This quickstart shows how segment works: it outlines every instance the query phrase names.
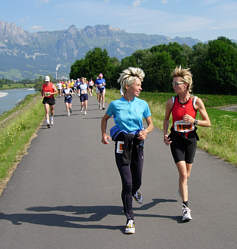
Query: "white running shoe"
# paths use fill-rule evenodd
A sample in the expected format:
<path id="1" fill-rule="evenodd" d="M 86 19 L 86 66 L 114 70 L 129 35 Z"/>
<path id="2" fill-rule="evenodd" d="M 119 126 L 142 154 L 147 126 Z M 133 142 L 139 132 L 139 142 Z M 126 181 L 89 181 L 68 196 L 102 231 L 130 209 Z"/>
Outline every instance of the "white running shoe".
<path id="1" fill-rule="evenodd" d="M 143 202 L 143 197 L 141 192 L 139 191 L 137 191 L 133 196 L 136 201 L 140 204 L 144 203 Z"/>
<path id="2" fill-rule="evenodd" d="M 182 221 L 188 221 L 192 220 L 191 213 L 191 209 L 187 207 L 187 206 L 183 204 L 182 207 Z"/>
<path id="3" fill-rule="evenodd" d="M 70 112 L 68 110 L 67 116 L 69 117 L 70 116 Z"/>
<path id="4" fill-rule="evenodd" d="M 50 128 L 50 124 L 49 120 L 46 120 L 47 126 L 49 128 Z"/>
<path id="5" fill-rule="evenodd" d="M 128 219 L 125 229 L 125 233 L 128 234 L 134 234 L 135 232 L 135 225 L 134 220 L 130 219 L 129 221 Z"/>
<path id="6" fill-rule="evenodd" d="M 85 111 L 84 114 L 85 115 L 88 113 Z"/>
<path id="7" fill-rule="evenodd" d="M 54 123 L 53 115 L 50 119 L 50 123 L 52 127 Z"/>

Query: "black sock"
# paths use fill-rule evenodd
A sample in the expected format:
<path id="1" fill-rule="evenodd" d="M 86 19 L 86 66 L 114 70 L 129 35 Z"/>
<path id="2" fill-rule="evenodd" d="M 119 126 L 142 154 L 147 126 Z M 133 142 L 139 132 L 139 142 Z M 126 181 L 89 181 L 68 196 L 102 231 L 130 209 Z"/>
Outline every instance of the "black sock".
<path id="1" fill-rule="evenodd" d="M 187 208 L 188 206 L 188 201 L 183 201 L 183 203 Z"/>

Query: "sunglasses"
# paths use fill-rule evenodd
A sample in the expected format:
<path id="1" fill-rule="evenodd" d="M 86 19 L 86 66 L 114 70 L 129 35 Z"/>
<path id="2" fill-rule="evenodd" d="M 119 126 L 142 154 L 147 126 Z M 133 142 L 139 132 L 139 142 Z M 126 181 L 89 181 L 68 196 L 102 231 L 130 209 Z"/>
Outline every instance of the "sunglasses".
<path id="1" fill-rule="evenodd" d="M 181 81 L 180 82 L 176 81 L 175 81 L 173 82 L 172 83 L 173 88 L 174 87 L 180 85 L 185 83 Z"/>

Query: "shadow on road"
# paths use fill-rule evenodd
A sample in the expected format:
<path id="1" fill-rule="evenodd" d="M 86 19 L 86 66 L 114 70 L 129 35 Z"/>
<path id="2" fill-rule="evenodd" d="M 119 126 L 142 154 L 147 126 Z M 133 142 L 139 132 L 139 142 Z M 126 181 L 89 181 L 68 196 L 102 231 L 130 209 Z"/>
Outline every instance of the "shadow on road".
<path id="1" fill-rule="evenodd" d="M 58 206 L 54 207 L 40 206 L 38 207 L 32 207 L 25 209 L 28 211 L 39 212 L 37 213 L 28 213 L 8 214 L 0 213 L 0 220 L 6 220 L 10 221 L 15 225 L 20 225 L 24 223 L 29 223 L 57 227 L 79 228 L 86 229 L 98 229 L 123 230 L 124 226 L 114 226 L 99 224 L 78 224 L 78 222 L 82 223 L 87 222 L 96 222 L 100 221 L 104 218 L 109 215 L 123 215 L 122 206 Z M 136 211 L 144 211 L 149 209 L 155 206 L 160 203 L 165 202 L 176 202 L 176 200 L 164 199 L 153 199 L 153 201 L 138 208 L 134 208 L 135 216 L 143 217 L 164 218 L 170 219 L 174 220 L 178 222 L 180 218 L 179 216 L 169 216 L 153 214 L 145 214 L 136 213 Z M 67 213 L 71 213 L 71 215 L 67 215 L 61 214 L 62 212 Z M 47 213 L 49 212 L 58 212 L 56 213 Z M 90 215 L 88 218 L 88 214 Z"/>

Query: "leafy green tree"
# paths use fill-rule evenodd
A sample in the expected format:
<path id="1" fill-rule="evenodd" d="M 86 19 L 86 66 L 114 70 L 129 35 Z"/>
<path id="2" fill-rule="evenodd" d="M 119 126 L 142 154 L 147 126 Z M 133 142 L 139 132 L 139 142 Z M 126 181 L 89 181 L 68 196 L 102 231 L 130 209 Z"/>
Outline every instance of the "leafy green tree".
<path id="1" fill-rule="evenodd" d="M 95 48 L 92 50 L 88 51 L 84 59 L 78 60 L 71 66 L 70 78 L 75 79 L 81 77 L 93 78 L 94 80 L 98 75 L 99 73 L 103 73 L 105 76 L 107 73 L 107 69 L 109 64 L 110 58 L 105 48 L 103 51 L 101 48 Z"/>
<path id="2" fill-rule="evenodd" d="M 194 58 L 193 63 L 193 70 L 195 83 L 193 88 L 199 92 L 212 93 L 237 94 L 237 46 L 232 42 L 226 38 L 221 37 L 216 40 L 210 41 L 208 43 L 205 47 L 201 56 Z M 204 48 L 204 46 L 201 47 Z"/>
<path id="3" fill-rule="evenodd" d="M 147 57 L 143 67 L 144 67 L 144 71 L 146 75 L 145 80 L 144 78 L 143 89 L 146 91 L 159 91 L 166 92 L 171 90 L 171 72 L 174 68 L 175 67 L 175 63 L 168 52 L 162 51 L 164 52 L 156 52 Z"/>

